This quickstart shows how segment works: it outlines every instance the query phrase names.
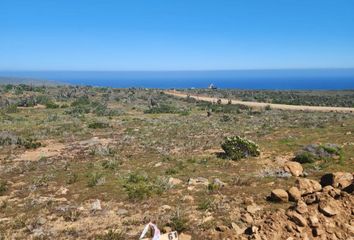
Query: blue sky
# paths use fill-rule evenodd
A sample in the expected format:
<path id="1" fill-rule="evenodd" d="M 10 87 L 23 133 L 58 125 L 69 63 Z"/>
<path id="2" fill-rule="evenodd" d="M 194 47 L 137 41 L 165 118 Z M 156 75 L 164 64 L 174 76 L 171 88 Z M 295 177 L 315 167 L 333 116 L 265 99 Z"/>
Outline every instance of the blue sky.
<path id="1" fill-rule="evenodd" d="M 169 0 L 5 0 L 0 0 L 0 70 L 182 70 L 249 69 L 306 68 L 345 68 L 354 67 L 354 1 L 349 0 Z"/>

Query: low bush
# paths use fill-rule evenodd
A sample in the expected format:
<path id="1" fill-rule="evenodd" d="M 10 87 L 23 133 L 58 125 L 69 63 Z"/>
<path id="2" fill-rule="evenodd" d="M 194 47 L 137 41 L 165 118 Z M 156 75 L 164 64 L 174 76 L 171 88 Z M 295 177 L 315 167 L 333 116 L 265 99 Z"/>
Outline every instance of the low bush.
<path id="1" fill-rule="evenodd" d="M 27 149 L 35 149 L 41 146 L 42 144 L 31 138 L 18 138 L 17 144 L 21 146 L 23 146 Z"/>
<path id="2" fill-rule="evenodd" d="M 138 200 L 142 200 L 153 195 L 154 194 L 161 194 L 166 190 L 167 190 L 169 186 L 168 181 L 164 181 L 164 179 L 158 178 L 154 179 L 150 179 L 145 175 L 140 174 L 135 172 L 130 174 L 129 175 L 125 181 L 125 183 L 123 186 L 128 195 L 128 199 L 136 201 Z"/>
<path id="3" fill-rule="evenodd" d="M 319 160 L 327 160 L 332 159 L 336 157 L 340 157 L 342 153 L 341 152 L 341 147 L 335 144 L 311 144 L 306 146 L 305 146 L 300 152 L 295 155 L 294 161 L 296 161 L 300 163 L 313 163 Z"/>
<path id="4" fill-rule="evenodd" d="M 7 183 L 6 181 L 0 180 L 0 196 L 1 196 L 8 190 Z"/>
<path id="5" fill-rule="evenodd" d="M 95 240 L 126 240 L 127 238 L 126 234 L 122 231 L 116 230 L 112 230 L 112 229 L 107 232 L 107 233 L 95 236 Z"/>
<path id="6" fill-rule="evenodd" d="M 250 156 L 259 156 L 260 154 L 260 150 L 258 145 L 252 141 L 248 140 L 249 139 L 241 138 L 240 136 L 237 136 L 233 137 L 227 137 L 221 146 L 225 153 L 225 157 L 226 157 L 233 160 L 239 160 L 243 158 L 246 158 Z"/>
<path id="7" fill-rule="evenodd" d="M 89 177 L 87 185 L 89 187 L 93 187 L 97 185 L 102 185 L 105 181 L 105 179 L 102 173 L 93 172 L 95 173 L 91 173 L 88 177 Z"/>
<path id="8" fill-rule="evenodd" d="M 184 214 L 178 209 L 177 209 L 175 213 L 171 216 L 169 223 L 169 226 L 174 230 L 178 232 L 182 232 L 188 229 L 188 220 Z"/>
<path id="9" fill-rule="evenodd" d="M 88 126 L 88 128 L 97 129 L 101 129 L 110 127 L 109 126 L 109 124 L 108 123 L 98 122 L 93 122 L 95 123 L 90 123 Z"/>

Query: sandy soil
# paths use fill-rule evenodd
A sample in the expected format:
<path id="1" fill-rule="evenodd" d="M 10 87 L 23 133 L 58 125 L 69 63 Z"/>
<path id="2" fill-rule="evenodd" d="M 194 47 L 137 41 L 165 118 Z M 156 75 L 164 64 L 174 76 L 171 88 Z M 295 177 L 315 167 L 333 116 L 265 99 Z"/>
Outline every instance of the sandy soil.
<path id="1" fill-rule="evenodd" d="M 242 101 L 238 100 L 232 99 L 232 104 L 239 104 L 247 106 L 254 108 L 259 108 L 259 109 L 267 107 L 265 106 L 269 106 L 273 109 L 287 110 L 304 111 L 310 111 L 331 112 L 341 112 L 354 113 L 354 108 L 342 107 L 336 107 L 316 106 L 296 105 L 276 104 L 257 102 Z M 190 97 L 199 100 L 210 102 L 217 102 L 219 98 L 216 98 L 198 95 L 190 95 L 188 96 Z M 165 94 L 172 95 L 178 97 L 185 98 L 189 95 L 188 94 L 183 93 L 176 91 L 164 91 Z M 230 99 L 220 98 L 222 104 L 228 104 L 229 100 Z"/>

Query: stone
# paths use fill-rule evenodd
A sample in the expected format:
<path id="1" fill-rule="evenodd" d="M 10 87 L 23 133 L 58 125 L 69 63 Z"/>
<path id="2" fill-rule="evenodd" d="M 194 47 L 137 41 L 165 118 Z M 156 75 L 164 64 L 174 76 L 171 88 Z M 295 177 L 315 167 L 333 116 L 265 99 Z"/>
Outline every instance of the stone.
<path id="1" fill-rule="evenodd" d="M 56 195 L 66 195 L 67 194 L 69 190 L 68 189 L 64 187 L 60 187 L 58 191 L 57 190 Z"/>
<path id="2" fill-rule="evenodd" d="M 218 225 L 215 229 L 217 231 L 221 232 L 225 232 L 229 230 L 230 229 L 226 226 L 222 225 Z"/>
<path id="3" fill-rule="evenodd" d="M 172 228 L 167 226 L 165 226 L 162 228 L 162 232 L 167 233 L 171 232 L 172 230 Z"/>
<path id="4" fill-rule="evenodd" d="M 270 195 L 271 200 L 275 201 L 276 202 L 287 202 L 289 201 L 289 197 L 287 192 L 285 190 L 281 189 L 274 189 L 271 193 L 271 197 Z"/>
<path id="5" fill-rule="evenodd" d="M 213 185 L 219 187 L 220 188 L 226 186 L 226 183 L 222 182 L 220 179 L 216 178 L 213 180 Z"/>
<path id="6" fill-rule="evenodd" d="M 102 209 L 100 200 L 96 199 L 92 204 L 91 206 L 91 210 L 94 211 L 101 211 Z"/>
<path id="7" fill-rule="evenodd" d="M 300 190 L 296 187 L 292 187 L 288 190 L 289 198 L 290 200 L 295 202 L 299 200 L 301 198 L 301 194 Z"/>
<path id="8" fill-rule="evenodd" d="M 303 214 L 308 212 L 308 208 L 305 202 L 301 200 L 299 200 L 296 205 L 296 208 L 295 208 L 298 213 Z"/>
<path id="9" fill-rule="evenodd" d="M 251 204 L 253 205 L 248 205 L 246 208 L 247 212 L 252 213 L 250 214 L 254 214 L 258 211 L 262 209 L 263 208 L 255 204 Z"/>
<path id="10" fill-rule="evenodd" d="M 309 221 L 310 227 L 314 228 L 318 228 L 319 226 L 319 221 L 317 216 L 313 215 L 309 217 Z"/>
<path id="11" fill-rule="evenodd" d="M 162 162 L 159 162 L 155 164 L 154 167 L 161 167 L 162 166 Z"/>
<path id="12" fill-rule="evenodd" d="M 167 205 L 164 205 L 160 207 L 160 211 L 162 212 L 166 212 L 171 210 L 172 209 L 171 206 Z"/>
<path id="13" fill-rule="evenodd" d="M 353 176 L 351 173 L 345 172 L 334 172 L 336 173 L 331 173 L 323 175 L 321 179 L 321 185 L 323 186 L 327 186 L 329 185 L 335 187 L 333 188 L 337 188 L 342 189 L 347 187 L 351 184 L 353 183 Z"/>
<path id="14" fill-rule="evenodd" d="M 195 201 L 194 200 L 193 196 L 187 195 L 185 196 L 183 196 L 182 201 L 191 203 Z"/>
<path id="15" fill-rule="evenodd" d="M 202 223 L 210 222 L 210 221 L 214 220 L 214 217 L 212 216 L 208 216 L 204 218 L 203 217 Z"/>
<path id="16" fill-rule="evenodd" d="M 174 186 L 178 185 L 182 183 L 182 180 L 176 178 L 170 177 L 168 181 L 168 183 L 170 186 Z"/>
<path id="17" fill-rule="evenodd" d="M 322 192 L 327 194 L 332 197 L 335 198 L 339 196 L 340 196 L 341 192 L 339 189 L 336 189 L 329 185 L 324 187 L 323 188 Z"/>
<path id="18" fill-rule="evenodd" d="M 197 177 L 199 178 L 191 178 L 188 180 L 188 184 L 191 185 L 203 185 L 208 186 L 209 184 L 209 180 L 205 178 L 201 177 Z"/>
<path id="19" fill-rule="evenodd" d="M 128 213 L 128 210 L 124 209 L 118 209 L 117 211 L 117 215 L 121 216 L 125 216 L 128 215 L 129 211 Z"/>
<path id="20" fill-rule="evenodd" d="M 231 225 L 233 230 L 235 231 L 236 235 L 240 235 L 244 233 L 246 228 L 240 228 L 236 223 L 232 222 Z"/>
<path id="21" fill-rule="evenodd" d="M 325 231 L 323 229 L 319 228 L 315 228 L 313 229 L 312 230 L 313 236 L 316 237 L 320 236 L 325 234 Z"/>
<path id="22" fill-rule="evenodd" d="M 301 227 L 303 227 L 307 226 L 307 222 L 305 218 L 301 215 L 298 213 L 294 211 L 291 211 L 287 213 L 287 214 L 292 221 L 297 225 Z"/>
<path id="23" fill-rule="evenodd" d="M 36 222 L 37 222 L 38 225 L 43 225 L 48 221 L 43 217 L 39 217 Z"/>
<path id="24" fill-rule="evenodd" d="M 192 240 L 192 236 L 184 233 L 180 233 L 182 234 L 179 234 L 178 238 L 180 239 L 178 240 Z"/>
<path id="25" fill-rule="evenodd" d="M 342 189 L 343 191 L 349 193 L 353 194 L 354 192 L 354 183 L 351 184 L 345 188 Z"/>
<path id="26" fill-rule="evenodd" d="M 318 208 L 319 206 L 319 211 L 325 215 L 325 216 L 330 217 L 331 217 L 338 214 L 338 207 L 334 199 L 329 199 L 320 202 Z"/>
<path id="27" fill-rule="evenodd" d="M 303 197 L 303 201 L 304 200 L 306 204 L 310 205 L 311 204 L 317 203 L 319 200 L 317 194 L 313 193 L 311 194 L 309 194 Z"/>
<path id="28" fill-rule="evenodd" d="M 283 167 L 285 171 L 291 173 L 293 176 L 298 177 L 302 175 L 303 173 L 303 168 L 301 164 L 297 162 L 291 161 L 287 161 L 284 165 L 284 167 Z"/>
<path id="29" fill-rule="evenodd" d="M 249 213 L 246 213 L 241 216 L 241 220 L 246 223 L 249 224 L 253 223 L 253 221 L 254 221 L 252 217 Z"/>
<path id="30" fill-rule="evenodd" d="M 314 180 L 303 178 L 298 178 L 295 183 L 298 188 L 300 191 L 302 196 L 308 194 L 320 191 L 322 190 L 322 187 L 320 183 Z"/>

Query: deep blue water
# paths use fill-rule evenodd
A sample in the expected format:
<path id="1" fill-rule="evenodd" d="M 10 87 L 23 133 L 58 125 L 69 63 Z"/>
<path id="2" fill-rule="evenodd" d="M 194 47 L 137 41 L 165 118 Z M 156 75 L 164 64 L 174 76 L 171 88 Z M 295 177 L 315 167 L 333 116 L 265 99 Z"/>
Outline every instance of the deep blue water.
<path id="1" fill-rule="evenodd" d="M 17 77 L 22 77 L 51 80 L 80 85 L 103 86 L 122 88 L 134 87 L 155 88 L 206 88 L 211 83 L 220 88 L 259 89 L 275 89 L 284 90 L 288 89 L 295 90 L 325 90 L 354 89 L 354 69 L 324 69 L 320 70 L 250 70 L 228 71 L 178 71 L 154 72 L 142 71 L 138 72 L 130 71 L 121 72 L 117 71 L 6 71 L 0 71 L 0 76 Z"/>

